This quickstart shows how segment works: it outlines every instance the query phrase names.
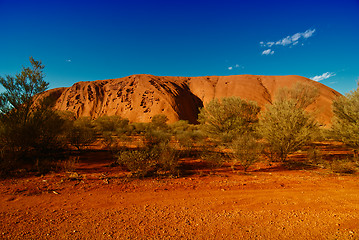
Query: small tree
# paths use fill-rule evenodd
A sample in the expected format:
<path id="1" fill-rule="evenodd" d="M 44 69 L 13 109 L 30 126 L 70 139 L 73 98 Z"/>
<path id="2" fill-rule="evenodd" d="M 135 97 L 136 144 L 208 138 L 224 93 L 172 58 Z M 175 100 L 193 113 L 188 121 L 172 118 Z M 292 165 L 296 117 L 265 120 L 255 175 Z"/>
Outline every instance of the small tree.
<path id="1" fill-rule="evenodd" d="M 342 141 L 344 143 L 348 146 L 352 148 L 357 152 L 359 148 L 359 83 L 358 88 L 354 91 L 352 91 L 345 95 L 340 97 L 333 102 L 333 111 L 334 115 L 332 129 L 332 133 L 334 137 L 338 140 Z"/>
<path id="2" fill-rule="evenodd" d="M 288 88 L 286 87 L 279 89 L 277 93 L 276 94 L 276 102 L 281 101 L 290 100 L 294 101 L 295 107 L 298 108 L 304 109 L 314 102 L 318 97 L 319 95 L 319 89 L 314 86 L 312 85 L 314 84 L 300 82 L 296 82 L 292 88 Z"/>
<path id="3" fill-rule="evenodd" d="M 218 141 L 226 143 L 231 141 L 237 136 L 242 134 L 246 132 L 251 132 L 254 130 L 254 126 L 258 121 L 258 114 L 260 110 L 258 106 L 255 102 L 243 100 L 238 97 L 228 97 L 226 98 L 222 98 L 221 100 L 215 99 L 209 102 L 205 107 L 200 110 L 199 117 L 199 121 L 204 132 L 211 138 Z"/>
<path id="4" fill-rule="evenodd" d="M 240 164 L 243 168 L 245 172 L 247 171 L 250 166 L 259 161 L 259 157 L 262 151 L 262 144 L 257 141 L 255 137 L 251 134 L 249 134 L 251 133 L 240 136 L 234 140 L 230 146 L 231 149 L 233 153 L 232 154 L 233 159 L 232 162 L 232 167 L 233 171 L 234 169 L 235 164 L 239 162 Z"/>
<path id="5" fill-rule="evenodd" d="M 49 84 L 44 81 L 44 72 L 43 74 L 44 65 L 42 65 L 41 61 L 37 61 L 30 57 L 31 67 L 23 67 L 22 71 L 14 76 L 6 75 L 5 78 L 0 77 L 0 84 L 5 88 L 5 92 L 0 94 L 0 112 L 5 115 L 11 111 L 14 118 L 20 123 L 25 124 L 27 121 L 31 112 L 31 107 L 33 104 L 35 95 L 42 92 L 46 90 Z"/>
<path id="6" fill-rule="evenodd" d="M 309 96 L 304 95 L 306 87 L 300 87 L 300 85 L 296 85 L 294 90 L 287 89 L 279 91 L 279 97 L 274 101 L 273 105 L 268 106 L 262 115 L 259 123 L 258 132 L 267 142 L 270 155 L 282 161 L 286 161 L 288 154 L 289 154 L 298 150 L 304 145 L 312 141 L 318 133 L 318 127 L 314 118 L 303 109 L 312 103 L 316 98 L 317 94 L 309 94 Z M 287 97 L 283 97 L 282 92 L 286 92 L 288 93 Z M 298 95 L 292 93 L 296 92 L 302 93 Z M 300 98 L 304 97 L 305 101 Z M 313 90 L 315 93 L 317 90 Z"/>
<path id="7" fill-rule="evenodd" d="M 53 101 L 49 98 L 35 99 L 36 95 L 46 90 L 49 84 L 44 81 L 44 76 L 43 72 L 44 66 L 41 61 L 37 61 L 30 57 L 31 67 L 23 67 L 22 71 L 14 76 L 7 75 L 5 77 L 0 77 L 0 84 L 4 87 L 5 91 L 0 94 L 0 121 L 1 125 L 0 134 L 1 159 L 9 163 L 14 162 L 23 157 L 32 150 L 42 154 L 47 150 L 57 145 L 58 136 L 62 129 L 63 122 L 59 116 L 51 109 Z M 33 103 L 37 101 L 36 105 Z"/>
<path id="8" fill-rule="evenodd" d="M 66 137 L 70 144 L 74 146 L 79 150 L 83 149 L 82 148 L 87 146 L 96 141 L 97 138 L 96 133 L 95 127 L 93 124 L 92 120 L 88 117 L 82 117 L 72 122 L 72 124 L 65 130 L 67 130 L 66 135 Z"/>
<path id="9" fill-rule="evenodd" d="M 167 121 L 169 120 L 167 116 L 163 114 L 157 114 L 153 116 L 151 122 L 152 127 L 156 129 L 161 129 L 163 130 L 168 128 Z"/>

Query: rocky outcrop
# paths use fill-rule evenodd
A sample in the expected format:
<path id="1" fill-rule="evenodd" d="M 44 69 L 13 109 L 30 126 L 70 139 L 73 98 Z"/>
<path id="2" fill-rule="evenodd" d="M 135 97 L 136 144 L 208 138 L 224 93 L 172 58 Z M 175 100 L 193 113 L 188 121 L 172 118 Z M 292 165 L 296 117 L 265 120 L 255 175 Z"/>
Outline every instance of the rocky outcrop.
<path id="1" fill-rule="evenodd" d="M 300 76 L 268 76 L 246 75 L 194 77 L 164 77 L 149 75 L 134 75 L 123 78 L 83 82 L 79 82 L 68 88 L 58 88 L 47 91 L 42 95 L 52 95 L 56 100 L 55 109 L 74 112 L 77 117 L 88 116 L 95 118 L 106 115 L 118 115 L 128 119 L 132 122 L 149 122 L 155 114 L 165 114 L 171 122 L 183 119 L 192 123 L 196 122 L 200 108 L 214 98 L 219 98 L 231 96 L 238 96 L 244 99 L 256 101 L 262 107 L 271 103 L 277 90 L 283 87 L 289 87 L 299 81 L 304 82 L 309 82 L 319 88 L 320 96 L 308 109 L 315 110 L 318 121 L 325 124 L 329 124 L 332 116 L 331 103 L 340 94 L 334 90 L 322 84 Z"/>

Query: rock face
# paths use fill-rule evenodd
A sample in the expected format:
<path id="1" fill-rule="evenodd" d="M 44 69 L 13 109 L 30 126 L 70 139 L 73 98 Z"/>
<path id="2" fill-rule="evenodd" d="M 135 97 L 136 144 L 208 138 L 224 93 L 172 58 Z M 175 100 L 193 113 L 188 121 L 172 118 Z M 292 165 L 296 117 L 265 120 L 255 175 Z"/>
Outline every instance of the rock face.
<path id="1" fill-rule="evenodd" d="M 297 82 L 309 82 L 319 88 L 320 96 L 308 109 L 316 112 L 318 121 L 324 124 L 329 124 L 332 116 L 331 104 L 334 99 L 342 94 L 322 84 L 300 76 L 270 76 L 248 75 L 222 76 L 194 77 L 164 77 L 149 75 L 134 75 L 123 78 L 83 82 L 79 82 L 68 88 L 59 88 L 46 91 L 43 95 L 52 95 L 56 100 L 55 109 L 74 112 L 77 117 L 88 116 L 95 118 L 106 115 L 118 115 L 124 118 L 128 118 L 131 122 L 149 122 L 155 114 L 165 114 L 171 123 L 180 120 L 187 120 L 191 123 L 196 123 L 197 118 L 200 108 L 213 99 L 231 96 L 238 96 L 244 99 L 256 101 L 262 107 L 271 103 L 277 90 L 283 87 L 290 87 Z"/>

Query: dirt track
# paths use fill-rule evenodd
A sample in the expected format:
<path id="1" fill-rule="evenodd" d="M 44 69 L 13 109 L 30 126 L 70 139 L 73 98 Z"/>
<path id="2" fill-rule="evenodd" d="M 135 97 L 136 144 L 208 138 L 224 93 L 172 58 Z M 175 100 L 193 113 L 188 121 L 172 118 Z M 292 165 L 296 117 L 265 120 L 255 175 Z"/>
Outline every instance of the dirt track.
<path id="1" fill-rule="evenodd" d="M 187 178 L 131 180 L 122 176 L 118 168 L 105 168 L 99 173 L 87 171 L 85 167 L 80 171 L 83 180 L 70 180 L 67 174 L 51 174 L 40 177 L 33 177 L 0 181 L 0 238 L 5 239 L 359 239 L 359 184 L 357 176 L 344 176 L 332 175 L 323 170 L 302 170 L 290 171 L 273 168 L 261 170 L 247 175 L 222 171 L 215 176 L 202 176 L 198 173 Z M 99 169 L 105 165 L 98 164 L 90 167 Z"/>

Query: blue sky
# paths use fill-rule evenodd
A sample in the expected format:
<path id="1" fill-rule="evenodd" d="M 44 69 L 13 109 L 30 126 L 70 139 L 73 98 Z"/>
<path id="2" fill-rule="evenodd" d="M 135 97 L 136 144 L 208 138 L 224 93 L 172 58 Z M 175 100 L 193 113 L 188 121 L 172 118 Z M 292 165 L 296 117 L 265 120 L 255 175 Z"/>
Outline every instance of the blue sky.
<path id="1" fill-rule="evenodd" d="M 314 0 L 288 1 L 225 0 L 219 1 L 156 0 L 96 1 L 56 0 L 36 1 L 0 0 L 0 75 L 19 73 L 22 66 L 29 64 L 29 55 L 41 60 L 45 65 L 46 81 L 50 82 L 50 88 L 65 86 L 70 86 L 76 82 L 83 81 L 124 77 L 133 74 L 150 74 L 162 76 L 202 76 L 215 75 L 220 76 L 246 74 L 267 75 L 299 75 L 314 79 L 342 93 L 355 89 L 359 76 L 359 0 L 318 1 Z"/>

